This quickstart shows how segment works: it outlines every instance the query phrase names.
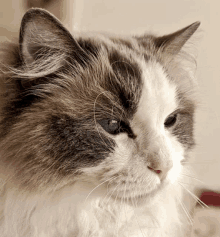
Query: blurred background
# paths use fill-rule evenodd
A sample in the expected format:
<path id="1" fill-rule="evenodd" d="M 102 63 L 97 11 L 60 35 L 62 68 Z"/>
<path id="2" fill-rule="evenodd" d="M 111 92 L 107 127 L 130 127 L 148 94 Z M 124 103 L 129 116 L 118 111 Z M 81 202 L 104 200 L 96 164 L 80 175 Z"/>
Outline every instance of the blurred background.
<path id="1" fill-rule="evenodd" d="M 47 9 L 59 18 L 70 31 L 108 31 L 121 34 L 140 34 L 148 31 L 163 35 L 173 32 L 190 24 L 196 21 L 201 21 L 200 32 L 195 42 L 195 46 L 197 49 L 197 60 L 198 64 L 197 71 L 197 75 L 199 86 L 199 97 L 200 105 L 196 121 L 196 127 L 197 147 L 195 153 L 196 160 L 193 164 L 197 173 L 198 183 L 199 184 L 209 189 L 220 191 L 220 81 L 219 74 L 220 70 L 219 61 L 219 42 L 220 38 L 219 27 L 220 20 L 219 1 L 215 0 L 188 0 L 184 1 L 168 0 L 111 0 L 10 0 L 5 1 L 0 1 L 0 40 L 9 40 L 18 36 L 20 22 L 23 15 L 28 8 L 35 7 L 41 7 Z"/>

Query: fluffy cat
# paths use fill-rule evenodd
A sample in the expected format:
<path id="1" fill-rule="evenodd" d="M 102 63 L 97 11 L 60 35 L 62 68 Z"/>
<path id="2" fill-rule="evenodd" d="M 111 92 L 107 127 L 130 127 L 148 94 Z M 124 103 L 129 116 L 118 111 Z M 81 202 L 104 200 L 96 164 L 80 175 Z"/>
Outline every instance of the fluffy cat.
<path id="1" fill-rule="evenodd" d="M 193 207 L 193 199 L 187 199 L 182 180 L 187 181 L 184 172 L 194 146 L 193 128 L 196 103 L 194 97 L 195 80 L 191 71 L 191 58 L 183 53 L 182 48 L 199 26 L 199 21 L 172 34 L 160 37 L 147 34 L 142 36 L 118 37 L 103 34 L 71 35 L 57 19 L 45 10 L 31 9 L 24 15 L 21 25 L 19 43 L 8 43 L 1 46 L 1 92 L 0 153 L 1 206 L 0 213 L 0 229 L 1 237 L 120 237 L 164 236 L 175 237 L 189 236 L 191 227 L 188 216 Z"/>

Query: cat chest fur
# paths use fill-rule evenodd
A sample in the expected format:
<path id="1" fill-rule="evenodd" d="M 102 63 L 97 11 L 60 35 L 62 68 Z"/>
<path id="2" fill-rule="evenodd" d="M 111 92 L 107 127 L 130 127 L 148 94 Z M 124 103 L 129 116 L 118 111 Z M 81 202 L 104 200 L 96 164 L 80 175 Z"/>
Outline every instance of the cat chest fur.
<path id="1" fill-rule="evenodd" d="M 59 192 L 59 198 L 46 196 L 45 199 L 39 197 L 35 199 L 30 199 L 17 195 L 20 201 L 13 205 L 13 212 L 11 212 L 10 217 L 5 216 L 5 225 L 1 232 L 3 237 L 19 236 L 30 237 L 28 236 L 39 237 L 50 236 L 54 237 L 59 236 L 65 237 L 74 236 L 86 237 L 88 236 L 95 237 L 132 236 L 130 237 L 145 236 L 156 236 L 154 237 L 165 236 L 185 236 L 185 232 L 183 232 L 182 227 L 181 219 L 179 216 L 179 211 L 177 205 L 177 201 L 174 197 L 176 191 L 180 195 L 179 191 L 172 189 L 163 190 L 160 197 L 153 201 L 153 204 L 149 206 L 132 206 L 128 205 L 122 201 L 117 203 L 113 200 L 103 199 L 97 198 L 103 190 L 96 190 L 85 202 L 85 190 L 80 190 L 80 184 L 76 186 L 78 195 L 76 195 L 74 190 L 67 187 Z M 5 211 L 10 212 L 6 209 L 11 207 L 10 198 L 9 196 Z M 28 207 L 24 215 L 20 211 Z M 16 216 L 16 212 L 20 212 L 21 216 Z M 17 194 L 15 190 L 11 195 Z M 19 228 L 25 224 L 25 228 Z"/>

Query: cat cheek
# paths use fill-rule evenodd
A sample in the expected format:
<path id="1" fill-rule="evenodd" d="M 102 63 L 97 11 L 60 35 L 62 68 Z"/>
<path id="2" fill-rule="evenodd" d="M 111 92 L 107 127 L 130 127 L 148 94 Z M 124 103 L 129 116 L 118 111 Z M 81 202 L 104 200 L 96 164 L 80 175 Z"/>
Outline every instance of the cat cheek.
<path id="1" fill-rule="evenodd" d="M 180 160 L 174 160 L 173 162 L 173 166 L 171 170 L 169 172 L 167 176 L 167 178 L 171 184 L 174 184 L 178 179 L 182 171 L 182 166 L 180 162 L 178 161 Z"/>
<path id="2" fill-rule="evenodd" d="M 173 158 L 172 159 L 173 163 L 173 167 L 172 168 L 169 172 L 167 176 L 167 178 L 171 184 L 175 183 L 178 179 L 180 176 L 182 171 L 182 167 L 181 162 L 184 158 L 183 152 L 184 154 L 183 148 L 178 144 L 176 144 L 175 147 L 176 147 L 174 153 L 172 154 Z M 177 141 L 176 143 L 178 143 Z"/>

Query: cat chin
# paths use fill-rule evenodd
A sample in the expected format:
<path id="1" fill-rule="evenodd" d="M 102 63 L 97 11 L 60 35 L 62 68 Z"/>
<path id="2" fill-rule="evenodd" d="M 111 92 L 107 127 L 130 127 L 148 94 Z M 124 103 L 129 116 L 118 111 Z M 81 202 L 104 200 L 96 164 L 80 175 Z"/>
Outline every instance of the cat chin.
<path id="1" fill-rule="evenodd" d="M 153 195 L 149 194 L 144 194 L 146 195 L 142 194 L 144 195 L 140 195 L 133 197 L 125 198 L 125 199 L 120 197 L 116 197 L 115 200 L 117 200 L 119 203 L 123 204 L 123 203 L 130 206 L 134 208 L 140 208 L 138 207 L 148 206 L 152 205 L 155 201 L 156 200 Z M 114 197 L 113 198 L 114 200 Z"/>
<path id="2" fill-rule="evenodd" d="M 149 206 L 156 202 L 161 195 L 162 195 L 163 191 L 171 185 L 168 179 L 164 179 L 157 187 L 151 191 L 146 193 L 137 194 L 133 196 L 127 196 L 123 195 L 119 196 L 119 195 L 116 196 L 112 195 L 113 202 L 114 201 L 119 201 L 117 202 L 123 203 L 136 208 L 144 206 Z"/>

